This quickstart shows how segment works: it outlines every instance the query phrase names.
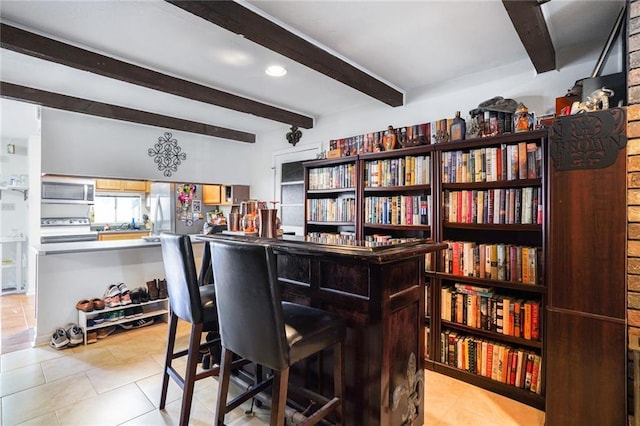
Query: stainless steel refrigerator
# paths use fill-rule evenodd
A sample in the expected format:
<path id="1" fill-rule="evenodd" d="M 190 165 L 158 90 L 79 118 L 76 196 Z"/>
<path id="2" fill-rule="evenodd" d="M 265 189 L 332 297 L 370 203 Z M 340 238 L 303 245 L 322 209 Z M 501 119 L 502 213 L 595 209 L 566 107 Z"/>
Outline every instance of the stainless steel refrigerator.
<path id="1" fill-rule="evenodd" d="M 181 234 L 201 234 L 207 215 L 207 211 L 213 209 L 202 205 L 202 185 L 190 183 L 161 183 L 157 182 L 150 185 L 150 219 L 152 223 L 152 234 L 158 234 L 165 232 L 169 232 Z"/>

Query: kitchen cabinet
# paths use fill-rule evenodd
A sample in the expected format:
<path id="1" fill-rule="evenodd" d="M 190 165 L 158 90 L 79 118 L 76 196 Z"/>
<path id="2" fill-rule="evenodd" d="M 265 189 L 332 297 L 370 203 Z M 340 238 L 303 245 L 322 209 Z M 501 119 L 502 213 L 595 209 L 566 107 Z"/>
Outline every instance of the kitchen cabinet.
<path id="1" fill-rule="evenodd" d="M 146 181 L 125 180 L 105 179 L 96 179 L 96 191 L 117 191 L 140 192 L 148 192 L 148 186 Z"/>
<path id="2" fill-rule="evenodd" d="M 145 236 L 149 236 L 149 231 L 131 232 L 133 231 L 117 232 L 109 231 L 111 232 L 102 232 L 98 234 L 98 240 L 103 241 L 121 240 L 134 239 L 139 239 Z"/>
<path id="3" fill-rule="evenodd" d="M 221 185 L 203 185 L 203 204 L 208 205 L 218 205 L 222 203 L 221 190 Z"/>
<path id="4" fill-rule="evenodd" d="M 222 185 L 223 195 L 222 193 L 223 200 L 222 204 L 227 205 L 239 205 L 242 201 L 246 201 L 250 199 L 250 187 L 247 185 Z"/>

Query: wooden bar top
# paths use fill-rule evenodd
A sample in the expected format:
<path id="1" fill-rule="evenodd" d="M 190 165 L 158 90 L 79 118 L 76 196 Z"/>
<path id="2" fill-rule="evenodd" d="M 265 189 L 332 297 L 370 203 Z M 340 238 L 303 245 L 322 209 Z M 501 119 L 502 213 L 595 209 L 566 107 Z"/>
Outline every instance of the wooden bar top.
<path id="1" fill-rule="evenodd" d="M 224 239 L 238 240 L 271 245 L 276 252 L 334 255 L 348 256 L 374 263 L 384 263 L 404 257 L 428 253 L 441 250 L 447 247 L 446 243 L 433 242 L 432 240 L 411 238 L 393 239 L 384 242 L 353 240 L 334 241 L 321 238 L 287 235 L 276 238 L 265 238 L 254 235 L 246 235 L 242 233 L 223 232 L 215 234 L 198 236 L 197 239 L 205 241 Z"/>

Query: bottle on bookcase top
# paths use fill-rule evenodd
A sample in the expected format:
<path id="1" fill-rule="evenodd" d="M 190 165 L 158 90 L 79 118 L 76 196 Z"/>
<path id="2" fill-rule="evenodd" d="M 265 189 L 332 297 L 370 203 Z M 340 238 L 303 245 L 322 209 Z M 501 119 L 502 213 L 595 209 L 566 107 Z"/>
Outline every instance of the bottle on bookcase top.
<path id="1" fill-rule="evenodd" d="M 491 132 L 490 117 L 490 111 L 484 111 L 484 127 L 483 136 L 491 136 L 492 130 Z"/>
<path id="2" fill-rule="evenodd" d="M 466 136 L 466 124 L 465 120 L 460 117 L 460 111 L 456 111 L 456 114 L 450 127 L 450 140 L 453 141 L 464 140 Z"/>
<path id="3" fill-rule="evenodd" d="M 395 129 L 390 125 L 389 125 L 386 132 L 384 133 L 383 140 L 383 146 L 385 151 L 389 151 L 395 149 L 397 144 L 397 135 Z"/>

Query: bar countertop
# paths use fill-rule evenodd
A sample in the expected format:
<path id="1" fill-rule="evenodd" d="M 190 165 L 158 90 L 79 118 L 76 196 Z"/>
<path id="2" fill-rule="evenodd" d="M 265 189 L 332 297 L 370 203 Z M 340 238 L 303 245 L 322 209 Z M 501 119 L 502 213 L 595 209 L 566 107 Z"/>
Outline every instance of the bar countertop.
<path id="1" fill-rule="evenodd" d="M 242 233 L 225 232 L 216 234 L 196 236 L 196 240 L 206 241 L 225 240 L 237 240 L 270 245 L 277 251 L 292 253 L 336 254 L 365 259 L 370 262 L 385 262 L 409 255 L 423 254 L 440 250 L 447 247 L 446 243 L 435 242 L 431 240 L 410 238 L 394 239 L 382 242 L 353 240 L 331 241 L 321 238 L 287 235 L 276 238 L 265 238 L 254 235 L 246 235 Z"/>

